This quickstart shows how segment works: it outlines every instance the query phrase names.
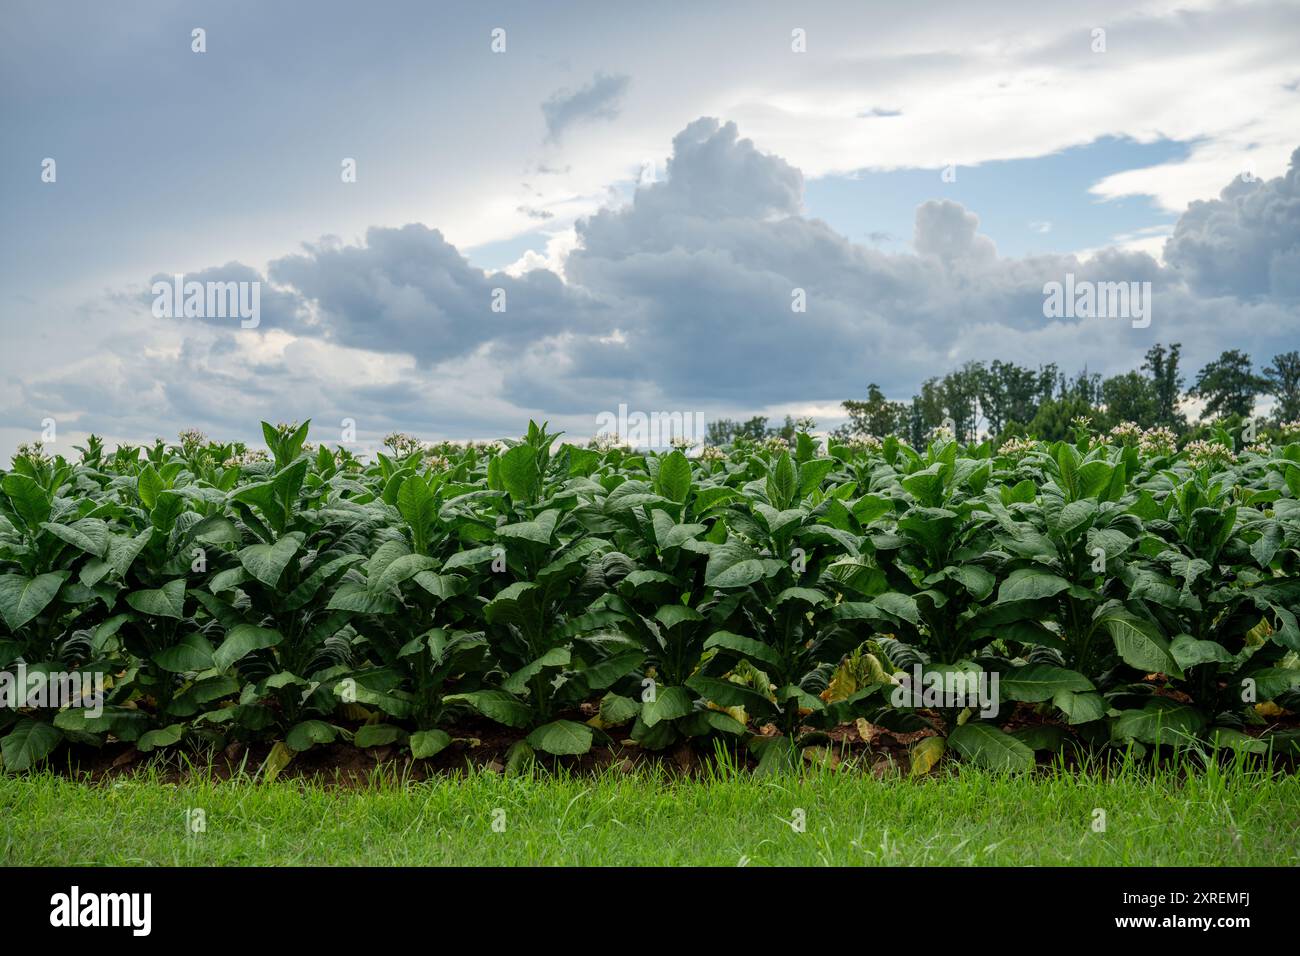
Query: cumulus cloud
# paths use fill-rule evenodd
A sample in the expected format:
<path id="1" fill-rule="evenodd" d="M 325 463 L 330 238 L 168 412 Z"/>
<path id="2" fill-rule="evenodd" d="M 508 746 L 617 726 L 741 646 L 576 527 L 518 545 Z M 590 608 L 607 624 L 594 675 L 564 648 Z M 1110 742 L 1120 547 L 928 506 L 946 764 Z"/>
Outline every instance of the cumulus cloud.
<path id="1" fill-rule="evenodd" d="M 1300 297 L 1300 147 L 1292 153 L 1289 168 L 1283 176 L 1267 181 L 1239 177 L 1222 190 L 1217 200 L 1194 201 L 1180 218 L 1164 248 L 1164 261 L 1180 270 L 1195 289 L 1212 295 L 1271 296 L 1290 299 Z"/>
<path id="2" fill-rule="evenodd" d="M 740 136 L 735 124 L 701 117 L 675 136 L 666 179 L 638 187 L 630 202 L 581 219 L 553 248 L 495 274 L 476 269 L 438 230 L 422 225 L 370 229 L 358 244 L 326 239 L 271 262 L 266 277 L 273 290 L 259 330 L 241 330 L 193 320 L 169 320 L 161 340 L 146 316 L 114 340 L 102 361 L 55 370 L 20 385 L 22 416 L 37 421 L 43 408 L 81 409 L 81 423 L 114 434 L 154 430 L 149 421 L 204 425 L 221 432 L 226 422 L 314 417 L 318 423 L 353 417 L 371 429 L 403 428 L 431 437 L 480 437 L 517 432 L 528 417 L 549 418 L 580 436 L 598 412 L 619 406 L 726 414 L 781 405 L 832 405 L 878 381 L 889 395 L 905 399 L 924 380 L 969 360 L 1008 359 L 1109 373 L 1134 368 L 1151 343 L 1182 341 L 1188 366 L 1197 366 L 1229 344 L 1263 358 L 1293 346 L 1300 328 L 1300 309 L 1286 281 L 1297 250 L 1296 168 L 1269 182 L 1231 185 L 1217 200 L 1193 205 L 1175 227 L 1162 264 L 1145 251 L 1110 247 L 1081 258 L 1070 255 L 1004 257 L 980 230 L 977 212 L 947 200 L 926 202 L 917 209 L 912 248 L 892 253 L 857 244 L 803 212 L 801 171 Z M 1043 317 L 1043 286 L 1071 274 L 1079 281 L 1152 283 L 1152 325 L 1142 330 L 1119 318 L 1051 319 Z M 211 272 L 215 279 L 250 275 L 235 263 Z M 506 312 L 490 308 L 497 289 L 505 292 Z"/>
<path id="3" fill-rule="evenodd" d="M 541 106 L 548 130 L 548 141 L 558 141 L 567 129 L 577 123 L 595 120 L 611 120 L 617 117 L 620 110 L 620 102 L 630 83 L 630 77 L 620 74 L 609 74 L 597 72 L 591 81 L 576 90 L 563 89 L 552 94 Z"/>

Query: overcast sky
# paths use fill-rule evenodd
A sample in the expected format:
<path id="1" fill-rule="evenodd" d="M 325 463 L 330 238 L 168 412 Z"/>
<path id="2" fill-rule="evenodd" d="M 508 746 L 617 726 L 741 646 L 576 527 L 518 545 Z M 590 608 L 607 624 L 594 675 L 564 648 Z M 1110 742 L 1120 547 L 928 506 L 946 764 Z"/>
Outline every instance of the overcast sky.
<path id="1" fill-rule="evenodd" d="M 532 416 L 585 438 L 601 412 L 629 408 L 726 415 L 806 413 L 834 425 L 840 400 L 863 395 L 873 380 L 898 400 L 964 361 L 1002 359 L 1111 373 L 1135 367 L 1151 343 L 1182 341 L 1189 373 L 1227 347 L 1245 348 L 1261 363 L 1300 342 L 1300 22 L 1298 2 L 1078 2 L 920 3 L 727 4 L 349 2 L 7 2 L 0 42 L 0 342 L 0 456 L 55 421 L 60 452 L 94 431 L 113 441 L 145 441 L 193 425 L 221 438 L 256 438 L 258 421 L 314 420 L 313 437 L 332 442 L 348 417 L 365 443 L 399 428 L 430 440 L 518 435 Z M 1149 328 L 1120 319 L 1045 319 L 1042 286 L 1070 274 L 1098 281 L 1150 281 L 1155 292 Z M 152 281 L 179 273 L 196 280 L 261 282 L 260 320 L 154 317 Z M 793 290 L 805 290 L 806 312 L 791 312 Z"/>

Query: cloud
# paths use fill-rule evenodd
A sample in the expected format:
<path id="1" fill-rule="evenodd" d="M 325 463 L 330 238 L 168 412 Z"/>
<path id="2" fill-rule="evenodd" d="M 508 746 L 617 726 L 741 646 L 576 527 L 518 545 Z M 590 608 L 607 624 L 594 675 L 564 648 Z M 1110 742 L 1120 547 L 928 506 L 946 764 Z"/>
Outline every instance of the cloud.
<path id="1" fill-rule="evenodd" d="M 590 82 L 576 90 L 563 89 L 551 95 L 541 106 L 548 130 L 547 141 L 558 142 L 567 129 L 577 123 L 595 120 L 611 120 L 619 116 L 620 102 L 630 83 L 630 77 L 620 74 L 608 74 L 597 72 Z"/>
<path id="2" fill-rule="evenodd" d="M 431 438 L 515 434 L 529 418 L 547 418 L 578 436 L 592 433 L 595 416 L 626 401 L 633 409 L 704 411 L 713 417 L 769 408 L 836 404 L 877 381 L 891 397 L 908 398 L 922 381 L 970 360 L 1001 359 L 1110 373 L 1132 369 L 1154 342 L 1182 341 L 1190 369 L 1231 345 L 1263 359 L 1294 345 L 1300 330 L 1300 308 L 1283 279 L 1296 249 L 1296 174 L 1249 186 L 1231 185 L 1217 200 L 1193 205 L 1176 224 L 1163 265 L 1145 251 L 1107 247 L 1084 259 L 1073 255 L 1003 256 L 980 230 L 977 212 L 946 199 L 918 206 L 911 248 L 890 252 L 858 244 L 802 212 L 802 172 L 739 135 L 736 125 L 701 117 L 674 137 L 665 179 L 638 187 L 628 203 L 594 213 L 503 273 L 477 270 L 439 231 L 420 224 L 369 230 L 357 244 L 327 238 L 269 263 L 262 325 L 250 331 L 198 320 L 153 320 L 144 301 L 94 357 L 25 378 L 19 385 L 9 426 L 55 408 L 82 427 L 137 438 L 196 424 L 216 434 L 245 434 L 256 419 L 314 418 L 320 425 L 353 416 L 369 434 L 399 428 Z M 1042 287 L 1070 273 L 1078 280 L 1151 283 L 1154 295 L 1151 327 L 1135 330 L 1126 319 L 1047 319 Z M 237 262 L 201 275 L 258 277 Z M 506 312 L 491 310 L 497 289 L 505 293 Z M 807 311 L 793 309 L 801 292 Z"/>
<path id="3" fill-rule="evenodd" d="M 1300 297 L 1300 147 L 1291 154 L 1290 165 L 1284 176 L 1267 181 L 1239 177 L 1222 190 L 1218 199 L 1193 202 L 1177 223 L 1163 250 L 1166 262 L 1180 270 L 1196 290 L 1213 295 Z"/>

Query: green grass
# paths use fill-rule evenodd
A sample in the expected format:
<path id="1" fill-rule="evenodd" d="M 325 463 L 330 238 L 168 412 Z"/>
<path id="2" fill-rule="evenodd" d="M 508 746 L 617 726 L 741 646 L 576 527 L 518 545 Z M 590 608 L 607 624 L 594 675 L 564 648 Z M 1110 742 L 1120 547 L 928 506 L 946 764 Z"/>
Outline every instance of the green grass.
<path id="1" fill-rule="evenodd" d="M 771 781 L 722 771 L 694 782 L 643 773 L 575 777 L 546 774 L 508 778 L 486 772 L 429 782 L 397 783 L 377 777 L 365 787 L 340 788 L 297 780 L 220 782 L 201 772 L 176 785 L 151 772 L 105 784 L 81 784 L 49 773 L 0 778 L 0 863 L 11 865 L 299 865 L 513 865 L 773 865 L 1295 865 L 1300 863 L 1300 778 L 1213 767 L 1184 777 L 1172 771 L 1050 772 L 1028 776 L 998 775 L 962 767 L 960 771 L 920 781 L 829 771 Z M 204 811 L 206 831 L 187 836 L 186 808 Z M 1093 832 L 1095 808 L 1106 811 L 1106 831 Z M 799 833 L 789 824 L 802 809 L 807 829 Z M 493 831 L 494 811 L 504 823 L 504 832 Z"/>

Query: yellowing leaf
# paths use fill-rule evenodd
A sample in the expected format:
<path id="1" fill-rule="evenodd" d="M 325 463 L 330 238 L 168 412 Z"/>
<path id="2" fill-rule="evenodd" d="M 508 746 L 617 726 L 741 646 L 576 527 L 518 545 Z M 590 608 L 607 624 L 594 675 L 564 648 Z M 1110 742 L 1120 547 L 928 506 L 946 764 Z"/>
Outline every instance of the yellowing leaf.
<path id="1" fill-rule="evenodd" d="M 918 740 L 910 749 L 911 769 L 911 775 L 918 776 L 926 774 L 936 765 L 946 749 L 945 737 L 933 736 Z"/>

